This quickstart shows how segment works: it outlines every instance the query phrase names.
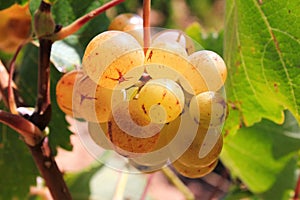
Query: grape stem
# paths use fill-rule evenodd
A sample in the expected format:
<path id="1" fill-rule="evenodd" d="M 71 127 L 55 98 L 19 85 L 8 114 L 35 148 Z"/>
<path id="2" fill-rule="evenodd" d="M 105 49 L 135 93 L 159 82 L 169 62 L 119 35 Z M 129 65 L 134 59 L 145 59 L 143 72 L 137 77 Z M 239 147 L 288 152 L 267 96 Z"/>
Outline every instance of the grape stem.
<path id="1" fill-rule="evenodd" d="M 144 44 L 144 53 L 146 56 L 146 53 L 150 45 L 151 38 L 150 29 L 150 25 L 151 7 L 151 0 L 144 0 L 143 5 L 143 26 Z"/>
<path id="2" fill-rule="evenodd" d="M 65 27 L 64 27 L 59 31 L 58 32 L 53 34 L 49 39 L 53 40 L 51 41 L 61 40 L 70 35 L 71 35 L 76 32 L 84 25 L 92 19 L 110 8 L 115 6 L 125 1 L 126 0 L 113 0 L 96 9 L 83 16 L 75 21 L 69 25 Z"/>
<path id="3" fill-rule="evenodd" d="M 146 186 L 145 187 L 141 197 L 140 200 L 145 200 L 147 196 L 148 191 L 154 176 L 154 173 L 151 173 L 147 178 Z"/>
<path id="4" fill-rule="evenodd" d="M 162 167 L 162 171 L 168 179 L 172 182 L 174 186 L 176 186 L 178 190 L 182 192 L 187 200 L 194 200 L 195 198 L 193 194 L 187 187 L 178 177 L 168 166 L 163 168 Z"/>

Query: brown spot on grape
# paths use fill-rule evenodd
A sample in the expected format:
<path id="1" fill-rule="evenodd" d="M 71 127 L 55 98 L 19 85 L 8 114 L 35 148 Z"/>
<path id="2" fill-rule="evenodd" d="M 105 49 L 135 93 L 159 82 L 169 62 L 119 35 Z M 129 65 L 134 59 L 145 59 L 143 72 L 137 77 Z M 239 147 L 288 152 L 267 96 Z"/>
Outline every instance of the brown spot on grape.
<path id="1" fill-rule="evenodd" d="M 109 120 L 107 126 L 108 124 L 108 130 L 107 130 L 110 141 L 113 142 L 112 131 L 112 122 L 110 121 Z"/>
<path id="2" fill-rule="evenodd" d="M 87 95 L 85 95 L 81 94 L 80 106 L 81 104 L 82 106 L 83 101 L 87 99 L 88 100 L 98 100 L 94 97 L 90 97 Z"/>
<path id="3" fill-rule="evenodd" d="M 150 59 L 150 62 L 153 55 L 153 51 L 151 50 L 147 59 L 148 62 Z"/>
<path id="4" fill-rule="evenodd" d="M 147 112 L 144 104 L 143 103 L 142 108 L 144 113 L 147 114 Z"/>
<path id="5" fill-rule="evenodd" d="M 166 97 L 167 91 L 165 89 L 162 95 L 162 99 L 164 99 Z"/>

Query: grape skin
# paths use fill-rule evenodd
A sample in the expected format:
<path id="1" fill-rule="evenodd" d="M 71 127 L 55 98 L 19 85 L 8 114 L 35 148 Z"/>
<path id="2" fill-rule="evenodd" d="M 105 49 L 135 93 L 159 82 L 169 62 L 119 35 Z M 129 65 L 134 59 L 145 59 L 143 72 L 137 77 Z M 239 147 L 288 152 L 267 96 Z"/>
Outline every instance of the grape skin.
<path id="1" fill-rule="evenodd" d="M 195 51 L 195 47 L 193 42 L 192 39 L 187 36 L 183 31 L 177 30 L 165 30 L 159 32 L 153 36 L 152 41 L 152 46 L 154 46 L 153 44 L 160 43 L 166 43 L 179 44 L 184 50 L 185 48 L 186 53 L 189 55 Z"/>
<path id="2" fill-rule="evenodd" d="M 184 163 L 179 161 L 175 161 L 172 165 L 176 170 L 178 172 L 182 175 L 189 178 L 200 178 L 208 174 L 213 171 L 213 169 L 217 166 L 218 162 L 218 160 L 216 160 L 216 161 L 209 165 L 205 167 L 198 167 L 190 166 L 190 164 L 188 163 Z"/>
<path id="3" fill-rule="evenodd" d="M 206 83 L 204 79 L 199 72 L 196 67 L 191 64 L 188 60 L 188 58 L 183 57 L 178 54 L 178 53 L 170 51 L 165 49 L 153 47 L 149 47 L 145 58 L 145 65 L 154 66 L 156 65 L 161 66 L 165 66 L 170 68 L 175 71 L 178 75 L 178 78 L 182 87 L 187 91 L 191 92 L 190 93 L 195 95 L 208 90 Z M 164 73 L 164 76 L 165 74 L 167 79 L 168 77 L 168 73 Z M 171 75 L 172 77 L 175 75 Z"/>
<path id="4" fill-rule="evenodd" d="M 182 111 L 184 106 L 184 96 L 183 92 L 181 88 L 178 84 L 171 80 L 167 79 L 156 79 L 148 81 L 140 91 L 138 97 L 138 105 L 143 111 L 144 115 L 148 117 L 152 122 L 157 123 L 167 123 L 177 118 Z"/>
<path id="5" fill-rule="evenodd" d="M 73 91 L 76 80 L 84 75 L 83 71 L 79 70 L 73 70 L 63 75 L 57 83 L 56 88 L 56 97 L 57 103 L 60 109 L 66 114 L 71 116 L 75 116 L 80 118 L 81 116 L 79 111 L 73 109 L 72 104 L 73 106 Z"/>
<path id="6" fill-rule="evenodd" d="M 200 127 L 207 128 L 212 127 L 214 128 L 219 127 L 224 123 L 226 115 L 226 104 L 225 100 L 220 93 L 211 91 L 207 91 L 209 92 L 204 92 L 197 95 L 192 98 L 190 102 L 189 111 L 191 115 L 195 122 L 199 123 Z"/>
<path id="7" fill-rule="evenodd" d="M 191 64 L 196 67 L 198 71 L 201 75 L 205 81 L 206 84 L 209 91 L 216 91 L 220 89 L 224 84 L 226 80 L 227 76 L 227 71 L 225 63 L 221 57 L 219 55 L 212 51 L 205 50 L 201 50 L 201 51 L 194 52 L 194 53 L 190 55 L 188 59 Z"/>
<path id="8" fill-rule="evenodd" d="M 110 89 L 114 89 L 118 85 L 122 83 L 127 83 L 127 87 L 129 78 L 125 79 L 125 74 L 133 68 L 143 65 L 144 59 L 144 53 L 142 48 L 136 39 L 129 34 L 121 31 L 107 31 L 98 35 L 90 41 L 85 51 L 82 62 L 83 69 L 86 73 L 93 81 L 101 86 Z M 130 77 L 130 83 L 134 83 L 139 79 L 142 74 L 144 69 L 140 67 L 138 72 L 139 76 Z"/>
<path id="9" fill-rule="evenodd" d="M 111 22 L 108 28 L 108 30 L 115 30 L 124 31 L 128 30 L 128 26 L 140 26 L 141 29 L 143 25 L 143 20 L 139 15 L 131 13 L 124 13 L 115 17 Z"/>
<path id="10" fill-rule="evenodd" d="M 136 101 L 132 100 L 129 104 L 125 102 L 120 104 L 113 108 L 113 113 L 107 123 L 107 131 L 106 135 L 114 145 L 115 151 L 122 155 L 126 157 L 135 157 L 142 153 L 150 152 L 154 148 L 159 136 L 160 127 L 149 129 L 153 132 L 148 134 L 150 136 L 144 135 L 139 136 L 141 137 L 132 136 L 135 135 L 142 134 L 142 132 L 132 133 L 132 135 L 125 131 L 124 131 L 122 126 L 126 126 L 125 128 L 131 129 L 133 131 L 137 131 L 136 129 L 132 129 L 132 126 L 140 126 L 140 130 L 151 122 L 141 115 L 141 112 L 136 105 Z M 129 111 L 130 117 L 125 114 Z M 116 122 L 117 119 L 120 122 Z"/>
<path id="11" fill-rule="evenodd" d="M 106 137 L 107 127 L 105 123 L 98 123 L 88 122 L 88 130 L 91 137 L 94 142 L 99 146 L 104 149 L 109 150 L 113 149 L 113 145 L 110 140 Z"/>
<path id="12" fill-rule="evenodd" d="M 199 139 L 198 135 L 193 142 L 188 148 L 177 160 L 184 163 L 189 163 L 190 166 L 199 167 L 206 167 L 217 160 L 219 155 L 221 152 L 223 145 L 223 138 L 221 134 L 219 136 L 216 142 L 212 147 L 209 153 L 204 156 L 205 157 L 200 158 L 199 156 L 201 149 L 204 144 L 203 139 L 204 139 L 205 134 L 202 133 L 203 137 L 202 135 Z"/>
<path id="13" fill-rule="evenodd" d="M 115 91 L 114 99 L 113 96 L 113 90 L 101 87 L 102 86 L 98 85 L 93 81 L 85 74 L 81 79 L 77 79 L 74 89 L 73 96 L 73 109 L 80 113 L 80 116 L 86 120 L 86 121 L 103 123 L 108 121 L 111 111 L 111 102 L 118 102 L 122 100 L 124 96 L 120 90 Z"/>

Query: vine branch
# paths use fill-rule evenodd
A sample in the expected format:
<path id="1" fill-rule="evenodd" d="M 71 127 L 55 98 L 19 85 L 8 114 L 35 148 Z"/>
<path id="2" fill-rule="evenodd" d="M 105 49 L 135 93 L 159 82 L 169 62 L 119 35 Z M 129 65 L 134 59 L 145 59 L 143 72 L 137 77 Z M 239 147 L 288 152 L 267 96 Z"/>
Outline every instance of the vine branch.
<path id="1" fill-rule="evenodd" d="M 52 41 L 61 40 L 70 35 L 71 35 L 76 32 L 84 25 L 88 22 L 95 17 L 99 15 L 108 9 L 117 5 L 125 1 L 126 0 L 113 0 L 96 9 L 83 16 L 75 21 L 69 25 L 65 27 L 64 27 L 59 31 L 50 37 L 51 40 L 52 38 Z"/>
<path id="2" fill-rule="evenodd" d="M 23 138 L 26 144 L 30 146 L 34 146 L 39 143 L 42 139 L 43 137 L 43 133 L 33 124 L 29 121 L 22 117 L 23 116 L 13 114 L 2 110 L 0 110 L 0 122 L 7 125 L 19 133 Z"/>
<path id="3" fill-rule="evenodd" d="M 7 85 L 8 90 L 7 94 L 8 98 L 8 105 L 10 112 L 14 114 L 18 114 L 17 109 L 13 87 L 13 77 L 15 70 L 15 64 L 17 57 L 23 46 L 23 44 L 21 44 L 17 49 L 9 65 L 9 72 L 8 87 Z"/>
<path id="4" fill-rule="evenodd" d="M 42 141 L 37 145 L 33 147 L 32 146 L 28 146 L 36 164 L 41 174 L 44 179 L 49 190 L 54 200 L 71 200 L 72 198 L 67 186 L 53 156 L 49 148 L 48 142 L 48 138 L 44 138 L 44 140 Z"/>

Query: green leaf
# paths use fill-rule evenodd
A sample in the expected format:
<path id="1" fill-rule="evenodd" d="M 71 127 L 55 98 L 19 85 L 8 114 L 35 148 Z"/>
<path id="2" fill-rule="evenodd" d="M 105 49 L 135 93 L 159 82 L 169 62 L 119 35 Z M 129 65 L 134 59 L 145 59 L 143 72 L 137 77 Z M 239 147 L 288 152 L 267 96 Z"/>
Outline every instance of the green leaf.
<path id="1" fill-rule="evenodd" d="M 52 11 L 56 23 L 61 25 L 66 26 L 74 21 L 78 18 L 86 14 L 94 9 L 99 7 L 108 1 L 101 0 L 97 1 L 86 1 L 82 2 L 81 0 L 63 0 L 56 2 L 53 7 Z M 76 37 L 78 37 L 78 43 L 74 47 L 77 49 L 81 49 L 81 54 L 85 47 L 91 39 L 91 38 L 107 29 L 109 23 L 108 19 L 104 13 L 103 13 L 93 19 L 85 25 L 77 32 L 75 34 Z"/>
<path id="2" fill-rule="evenodd" d="M 185 31 L 187 35 L 191 37 L 194 40 L 201 45 L 202 48 L 200 49 L 204 49 L 213 51 L 217 53 L 221 56 L 223 55 L 223 31 L 218 32 L 220 33 L 214 32 L 204 33 L 202 28 L 200 24 L 196 22 L 195 22 L 188 26 Z"/>
<path id="3" fill-rule="evenodd" d="M 29 151 L 29 150 L 25 144 L 20 138 L 19 134 L 10 128 L 0 123 L 0 172 L 1 176 L 0 181 L 0 199 L 16 199 L 14 198 L 24 199 L 24 197 L 28 195 L 30 186 L 35 184 L 36 178 L 39 174 Z"/>
<path id="4" fill-rule="evenodd" d="M 293 119 L 288 113 L 284 125 L 280 126 L 270 121 L 265 120 L 251 127 L 244 127 L 238 130 L 237 134 L 230 134 L 225 137 L 224 146 L 221 156 L 223 162 L 230 170 L 233 176 L 236 176 L 242 180 L 252 192 L 261 194 L 263 193 L 271 199 L 281 199 L 285 192 L 294 188 L 296 181 L 295 173 L 297 169 L 298 152 L 300 148 L 300 129 L 295 119 Z"/>
<path id="5" fill-rule="evenodd" d="M 224 57 L 226 61 L 228 69 L 227 92 L 228 101 L 232 107 L 229 118 L 231 122 L 227 125 L 232 128 L 237 124 L 243 123 L 250 126 L 264 118 L 269 119 L 277 123 L 282 123 L 284 119 L 283 109 L 287 109 L 291 111 L 298 121 L 300 121 L 300 80 L 299 76 L 300 72 L 300 56 L 299 52 L 300 46 L 300 23 L 296 22 L 300 15 L 299 0 L 283 1 L 279 0 L 263 1 L 252 0 L 248 1 L 240 0 L 227 0 L 224 46 Z"/>
<path id="6" fill-rule="evenodd" d="M 59 108 L 56 101 L 56 97 L 55 92 L 56 88 L 56 84 L 59 79 L 62 75 L 58 70 L 51 65 L 50 73 L 51 71 L 50 80 L 51 80 L 50 87 L 51 91 L 52 115 L 51 121 L 49 124 L 50 133 L 49 136 L 49 142 L 53 150 L 56 151 L 56 147 L 60 146 L 65 149 L 70 150 L 72 149 L 70 142 L 69 137 L 71 133 L 68 129 L 69 124 L 65 121 L 65 115 Z M 25 102 L 32 107 L 34 107 L 36 99 L 37 91 L 37 79 L 38 65 L 37 61 L 38 57 L 38 48 L 32 45 L 27 45 L 24 52 L 23 59 L 19 72 L 17 84 L 21 93 L 21 96 L 24 97 Z"/>
<path id="7" fill-rule="evenodd" d="M 7 8 L 16 3 L 22 5 L 23 5 L 29 1 L 27 0 L 3 0 L 1 1 L 0 2 L 0 10 Z"/>

